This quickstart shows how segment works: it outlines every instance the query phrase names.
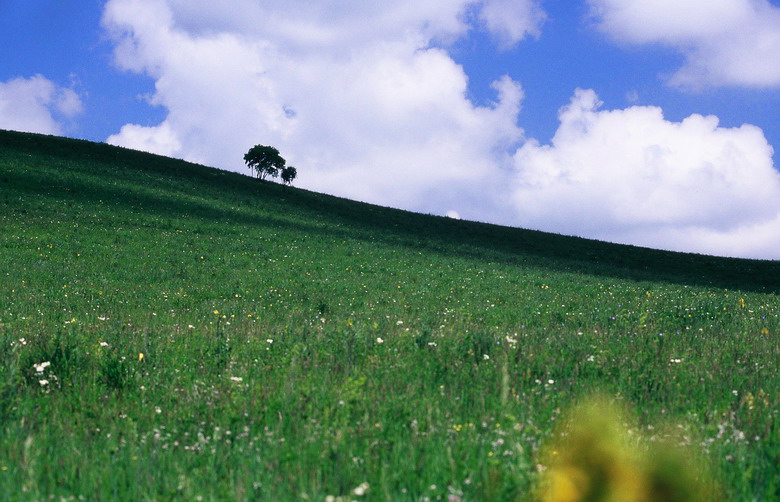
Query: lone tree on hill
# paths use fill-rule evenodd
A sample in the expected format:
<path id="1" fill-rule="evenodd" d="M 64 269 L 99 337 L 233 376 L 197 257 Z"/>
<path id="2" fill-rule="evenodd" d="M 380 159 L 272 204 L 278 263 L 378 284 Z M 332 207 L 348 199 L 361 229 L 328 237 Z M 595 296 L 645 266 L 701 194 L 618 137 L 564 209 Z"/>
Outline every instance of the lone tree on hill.
<path id="1" fill-rule="evenodd" d="M 249 169 L 255 170 L 257 178 L 264 179 L 268 176 L 277 177 L 280 171 L 285 169 L 286 162 L 277 149 L 271 146 L 255 145 L 244 156 L 244 160 Z"/>

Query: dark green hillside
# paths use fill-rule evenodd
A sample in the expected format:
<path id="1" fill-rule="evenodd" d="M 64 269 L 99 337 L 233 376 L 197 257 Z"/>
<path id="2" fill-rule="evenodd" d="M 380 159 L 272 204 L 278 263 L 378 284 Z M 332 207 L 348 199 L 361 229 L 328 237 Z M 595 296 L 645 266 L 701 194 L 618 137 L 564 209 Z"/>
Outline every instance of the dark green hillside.
<path id="1" fill-rule="evenodd" d="M 232 221 L 272 228 L 281 226 L 333 237 L 385 242 L 437 253 L 491 260 L 563 271 L 637 280 L 666 281 L 679 284 L 712 286 L 763 292 L 780 292 L 780 261 L 730 259 L 660 251 L 480 223 L 457 221 L 375 206 L 263 182 L 244 176 L 172 159 L 105 145 L 69 139 L 4 131 L 0 133 L 0 146 L 4 160 L 33 155 L 39 168 L 4 171 L 3 179 L 4 203 L 12 194 L 46 196 L 69 203 L 87 204 L 99 201 L 105 207 L 117 206 L 169 218 L 196 218 L 211 222 Z M 218 202 L 229 201 L 230 207 Z"/>
<path id="2" fill-rule="evenodd" d="M 633 410 L 632 437 L 656 439 L 668 430 L 703 457 L 728 500 L 780 499 L 780 262 L 728 259 L 657 251 L 411 213 L 349 201 L 163 157 L 77 140 L 0 131 L 0 426 L 0 492 L 6 500 L 533 500 L 546 461 L 542 449 L 562 415 L 576 402 L 596 390 Z M 636 440 L 638 450 L 653 441 Z"/>

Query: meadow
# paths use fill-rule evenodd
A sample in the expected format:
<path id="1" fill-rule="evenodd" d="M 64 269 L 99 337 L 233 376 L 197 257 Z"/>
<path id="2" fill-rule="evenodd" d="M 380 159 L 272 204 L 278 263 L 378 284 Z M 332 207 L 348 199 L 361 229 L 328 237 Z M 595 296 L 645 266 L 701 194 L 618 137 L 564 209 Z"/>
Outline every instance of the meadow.
<path id="1" fill-rule="evenodd" d="M 780 500 L 780 262 L 741 260 L 664 252 L 406 212 L 349 201 L 176 160 L 83 141 L 1 131 L 0 144 L 0 493 L 4 500 L 142 500 L 483 501 L 532 500 L 544 465 L 543 448 L 563 415 L 581 398 L 597 391 L 633 411 L 634 420 L 624 425 L 639 438 L 637 448 L 672 429 L 679 442 L 702 453 L 723 491 L 723 500 Z"/>

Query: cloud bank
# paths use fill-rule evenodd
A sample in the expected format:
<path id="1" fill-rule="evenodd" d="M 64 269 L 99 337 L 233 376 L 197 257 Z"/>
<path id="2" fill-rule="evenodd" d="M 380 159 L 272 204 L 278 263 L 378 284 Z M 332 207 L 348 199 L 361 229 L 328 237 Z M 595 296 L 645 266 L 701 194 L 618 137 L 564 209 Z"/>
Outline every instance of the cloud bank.
<path id="1" fill-rule="evenodd" d="M 588 0 L 601 29 L 615 40 L 626 44 L 662 44 L 675 49 L 684 55 L 685 63 L 670 79 L 670 84 L 694 88 L 723 85 L 757 87 L 775 87 L 780 85 L 780 15 L 780 8 L 773 5 L 767 0 Z"/>
<path id="2" fill-rule="evenodd" d="M 442 47 L 469 32 L 468 19 L 485 12 L 485 24 L 505 43 L 517 42 L 526 34 L 537 33 L 541 18 L 528 1 L 512 6 L 504 0 L 471 1 L 465 0 L 367 2 L 352 0 L 331 3 L 271 1 L 261 3 L 241 0 L 218 3 L 201 0 L 112 0 L 105 5 L 104 24 L 116 39 L 116 62 L 121 68 L 147 74 L 156 80 L 156 90 L 149 103 L 167 108 L 167 118 L 158 126 L 127 124 L 109 142 L 242 171 L 241 155 L 256 143 L 275 145 L 290 162 L 302 169 L 299 185 L 358 199 L 424 211 L 441 212 L 442 205 L 455 204 L 465 217 L 487 218 L 491 211 L 474 187 L 489 191 L 498 180 L 493 175 L 497 166 L 510 160 L 505 150 L 523 137 L 516 119 L 523 93 L 519 85 L 507 77 L 495 82 L 496 100 L 491 106 L 476 106 L 466 98 L 468 78 Z"/>
<path id="3" fill-rule="evenodd" d="M 412 0 L 311 2 L 231 0 L 223 3 L 200 0 L 108 0 L 102 22 L 115 41 L 115 62 L 120 68 L 152 77 L 156 87 L 148 102 L 167 111 L 166 118 L 157 125 L 125 124 L 108 142 L 244 172 L 242 154 L 257 143 L 275 145 L 290 163 L 300 169 L 299 186 L 350 198 L 414 210 L 664 248 L 719 254 L 780 258 L 780 183 L 772 162 L 772 151 L 760 130 L 749 125 L 734 129 L 719 128 L 717 118 L 693 115 L 681 123 L 666 122 L 660 109 L 645 106 L 603 112 L 593 91 L 579 91 L 560 114 L 561 126 L 549 146 L 525 137 L 519 122 L 524 94 L 520 83 L 506 76 L 493 83 L 495 101 L 481 107 L 468 99 L 468 77 L 448 52 L 449 44 L 476 30 L 487 30 L 501 49 L 540 35 L 546 15 L 532 0 L 438 0 L 421 3 Z M 612 4 L 604 0 L 601 14 L 606 21 Z"/>
<path id="4" fill-rule="evenodd" d="M 737 128 L 721 128 L 715 116 L 692 115 L 679 123 L 664 120 L 662 109 L 655 107 L 637 106 L 621 110 L 599 110 L 601 104 L 593 90 L 577 90 L 570 103 L 559 113 L 560 125 L 550 145 L 542 145 L 531 139 L 515 153 L 516 174 L 512 195 L 518 222 L 525 226 L 619 242 L 669 249 L 746 256 L 777 256 L 780 243 L 780 174 L 773 168 L 772 149 L 759 128 L 747 124 Z"/>
<path id="5" fill-rule="evenodd" d="M 82 111 L 82 103 L 77 94 L 71 89 L 60 87 L 41 75 L 36 75 L 28 79 L 18 78 L 0 83 L 0 129 L 4 129 L 58 135 L 63 133 L 63 121 L 74 117 Z"/>

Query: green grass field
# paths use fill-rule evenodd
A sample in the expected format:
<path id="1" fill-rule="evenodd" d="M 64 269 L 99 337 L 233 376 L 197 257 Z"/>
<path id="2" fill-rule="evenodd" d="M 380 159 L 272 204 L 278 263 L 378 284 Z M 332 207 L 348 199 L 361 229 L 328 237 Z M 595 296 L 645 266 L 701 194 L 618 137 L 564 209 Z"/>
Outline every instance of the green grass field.
<path id="1" fill-rule="evenodd" d="M 739 260 L 663 252 L 410 213 L 348 201 L 175 160 L 88 142 L 0 131 L 0 497 L 4 500 L 324 500 L 475 501 L 531 500 L 543 461 L 541 451 L 557 423 L 580 397 L 599 391 L 632 410 L 636 420 L 626 425 L 638 438 L 637 449 L 669 427 L 708 461 L 728 500 L 780 500 L 780 262 Z"/>

